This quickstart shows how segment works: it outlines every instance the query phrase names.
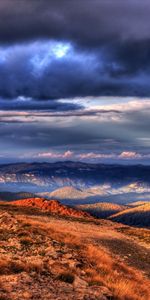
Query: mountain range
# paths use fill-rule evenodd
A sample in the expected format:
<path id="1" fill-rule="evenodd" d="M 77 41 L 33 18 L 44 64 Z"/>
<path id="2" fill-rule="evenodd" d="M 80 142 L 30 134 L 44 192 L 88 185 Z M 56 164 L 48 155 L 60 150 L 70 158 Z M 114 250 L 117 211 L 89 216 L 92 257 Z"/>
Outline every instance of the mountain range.
<path id="1" fill-rule="evenodd" d="M 78 162 L 74 162 L 66 161 L 68 162 L 44 163 L 18 163 L 14 164 L 0 165 L 0 186 L 4 187 L 6 183 L 9 185 L 11 184 L 10 190 L 14 187 L 15 190 L 15 184 L 18 184 L 18 188 L 27 187 L 29 191 L 39 188 L 39 191 L 52 191 L 57 188 L 65 186 L 72 186 L 78 188 L 89 188 L 98 185 L 112 184 L 114 188 L 120 186 L 130 184 L 137 182 L 140 184 L 150 185 L 150 166 L 140 165 L 117 165 L 97 164 L 93 164 Z"/>

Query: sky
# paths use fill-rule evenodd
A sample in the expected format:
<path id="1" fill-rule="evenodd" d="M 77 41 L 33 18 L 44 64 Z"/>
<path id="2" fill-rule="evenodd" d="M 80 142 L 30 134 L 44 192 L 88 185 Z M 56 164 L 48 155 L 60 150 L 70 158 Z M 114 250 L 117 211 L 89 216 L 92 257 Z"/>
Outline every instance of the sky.
<path id="1" fill-rule="evenodd" d="M 133 164 L 138 163 L 149 164 L 150 160 L 150 27 L 150 0 L 136 0 L 48 0 L 0 0 L 0 163 L 27 161 L 50 161 L 73 160 L 89 162 L 118 163 Z"/>

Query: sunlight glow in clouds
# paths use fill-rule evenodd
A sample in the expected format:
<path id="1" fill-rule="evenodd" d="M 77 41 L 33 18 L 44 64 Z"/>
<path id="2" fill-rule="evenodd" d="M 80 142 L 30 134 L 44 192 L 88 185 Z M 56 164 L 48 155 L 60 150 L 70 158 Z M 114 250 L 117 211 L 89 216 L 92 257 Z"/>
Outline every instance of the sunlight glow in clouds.
<path id="1" fill-rule="evenodd" d="M 141 154 L 134 152 L 129 152 L 126 151 L 122 152 L 119 156 L 120 158 L 127 159 L 132 159 L 141 158 L 142 157 Z"/>
<path id="2" fill-rule="evenodd" d="M 29 47 L 33 48 L 33 56 L 30 61 L 34 68 L 41 70 L 51 63 L 51 60 L 54 59 L 61 59 L 66 56 L 71 49 L 72 49 L 71 44 L 67 43 L 58 42 L 54 41 L 46 41 L 41 44 L 40 42 L 31 43 Z"/>
<path id="3" fill-rule="evenodd" d="M 68 44 L 64 44 L 59 42 L 60 43 L 55 43 L 52 48 L 52 51 L 57 58 L 61 58 L 65 56 L 68 52 L 69 51 L 71 46 L 67 43 Z"/>
<path id="4" fill-rule="evenodd" d="M 18 59 L 22 57 L 22 63 L 24 59 L 26 64 L 30 61 L 32 67 L 38 70 L 41 70 L 45 68 L 50 64 L 52 60 L 58 60 L 62 59 L 72 51 L 72 47 L 70 43 L 68 42 L 52 41 L 46 40 L 42 42 L 40 41 L 31 42 L 26 44 L 20 44 L 9 46 L 0 46 L 0 65 L 4 66 L 4 64 Z"/>
<path id="5" fill-rule="evenodd" d="M 69 151 L 67 151 L 63 153 L 49 152 L 40 153 L 37 155 L 39 158 L 43 158 L 41 157 L 46 158 L 44 157 L 51 159 L 59 159 L 57 158 L 63 159 L 67 159 L 72 158 L 74 154 L 73 152 L 68 150 Z"/>
<path id="6" fill-rule="evenodd" d="M 67 160 L 72 159 L 72 160 L 89 161 L 97 162 L 103 160 L 103 159 L 110 160 L 114 159 L 115 160 L 137 160 L 143 158 L 148 159 L 150 156 L 149 154 L 145 155 L 141 155 L 140 153 L 129 151 L 124 151 L 119 154 L 113 153 L 108 154 L 95 152 L 80 153 L 76 153 L 72 151 L 68 150 L 69 151 L 61 152 L 52 152 L 54 151 L 38 153 L 38 154 L 34 156 L 37 158 L 44 158 L 52 160 L 58 160 L 56 159 L 65 160 L 63 159 Z"/>

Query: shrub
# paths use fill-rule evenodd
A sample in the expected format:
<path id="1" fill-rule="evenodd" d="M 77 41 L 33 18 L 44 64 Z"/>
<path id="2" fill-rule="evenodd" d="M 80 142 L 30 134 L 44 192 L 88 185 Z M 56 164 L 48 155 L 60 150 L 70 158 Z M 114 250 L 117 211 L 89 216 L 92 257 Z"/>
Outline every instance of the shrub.
<path id="1" fill-rule="evenodd" d="M 59 274 L 57 278 L 57 279 L 65 282 L 68 283 L 72 284 L 74 281 L 75 277 L 72 273 L 66 272 Z"/>
<path id="2" fill-rule="evenodd" d="M 33 244 L 33 240 L 32 239 L 28 237 L 23 237 L 25 238 L 21 238 L 20 241 L 21 245 L 24 246 L 28 247 L 32 245 Z"/>

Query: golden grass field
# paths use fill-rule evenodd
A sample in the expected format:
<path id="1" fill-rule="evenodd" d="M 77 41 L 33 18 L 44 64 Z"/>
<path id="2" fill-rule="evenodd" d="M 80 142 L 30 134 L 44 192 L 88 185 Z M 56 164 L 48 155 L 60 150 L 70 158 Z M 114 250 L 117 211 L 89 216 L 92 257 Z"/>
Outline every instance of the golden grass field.
<path id="1" fill-rule="evenodd" d="M 27 207 L 17 207 L 14 205 L 2 203 L 0 205 L 0 300 L 41 299 L 45 300 L 49 299 L 74 300 L 78 299 L 89 300 L 95 299 L 104 300 L 108 299 L 117 300 L 150 300 L 150 283 L 149 279 L 150 273 L 150 233 L 148 229 L 138 229 L 106 220 L 87 220 L 55 215 L 43 212 L 35 208 Z"/>

